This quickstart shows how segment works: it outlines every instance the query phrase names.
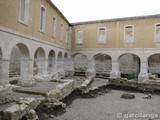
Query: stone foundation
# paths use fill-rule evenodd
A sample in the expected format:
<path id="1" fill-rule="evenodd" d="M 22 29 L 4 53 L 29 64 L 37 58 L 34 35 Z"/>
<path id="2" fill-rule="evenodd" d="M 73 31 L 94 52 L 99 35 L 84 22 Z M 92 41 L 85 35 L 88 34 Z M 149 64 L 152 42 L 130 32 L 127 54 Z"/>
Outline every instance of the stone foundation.
<path id="1" fill-rule="evenodd" d="M 43 99 L 27 98 L 21 98 L 21 99 L 18 103 L 11 106 L 5 110 L 4 110 L 3 114 L 4 112 L 4 120 L 18 120 L 22 118 L 24 116 L 32 112 L 30 111 L 34 109 L 38 106 L 38 105 Z M 35 119 L 29 119 L 32 120 L 37 120 Z M 35 116 L 34 118 L 36 118 Z M 29 120 L 28 118 L 27 120 Z"/>
<path id="2" fill-rule="evenodd" d="M 0 81 L 0 104 L 3 103 L 7 103 L 13 101 L 12 87 L 9 83 L 9 80 L 2 80 L 4 81 Z"/>
<path id="3" fill-rule="evenodd" d="M 47 93 L 46 97 L 46 101 L 50 103 L 57 103 L 58 102 L 67 96 L 73 91 L 74 87 L 74 81 L 72 80 L 63 80 L 64 83 L 59 85 L 54 89 L 51 91 Z"/>

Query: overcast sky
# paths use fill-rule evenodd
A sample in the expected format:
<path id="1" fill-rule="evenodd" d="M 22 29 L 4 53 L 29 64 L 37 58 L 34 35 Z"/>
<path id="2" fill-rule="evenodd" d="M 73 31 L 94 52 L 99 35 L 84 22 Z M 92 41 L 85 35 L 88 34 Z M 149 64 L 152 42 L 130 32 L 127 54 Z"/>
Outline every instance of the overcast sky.
<path id="1" fill-rule="evenodd" d="M 52 1 L 63 14 L 68 20 L 70 23 L 86 21 L 97 20 L 105 19 L 118 18 L 125 17 L 138 16 L 145 15 L 160 14 L 160 0 L 52 0 Z"/>

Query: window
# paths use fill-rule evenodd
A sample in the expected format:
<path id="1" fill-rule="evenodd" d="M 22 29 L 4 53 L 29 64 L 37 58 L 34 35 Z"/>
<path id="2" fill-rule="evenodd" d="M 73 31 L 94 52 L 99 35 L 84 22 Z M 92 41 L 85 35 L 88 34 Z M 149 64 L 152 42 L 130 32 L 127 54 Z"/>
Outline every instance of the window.
<path id="1" fill-rule="evenodd" d="M 77 30 L 76 31 L 76 44 L 82 44 L 83 42 L 83 30 L 79 29 Z"/>
<path id="2" fill-rule="evenodd" d="M 53 27 L 52 32 L 52 36 L 55 40 L 56 36 L 56 18 L 54 16 L 52 20 L 54 20 L 52 22 L 53 26 L 51 27 Z"/>
<path id="3" fill-rule="evenodd" d="M 66 29 L 66 43 L 68 43 L 68 26 Z"/>
<path id="4" fill-rule="evenodd" d="M 101 44 L 106 43 L 106 28 L 102 27 L 98 29 L 98 43 L 103 43 Z"/>
<path id="5" fill-rule="evenodd" d="M 28 22 L 29 6 L 29 0 L 20 0 L 20 4 L 19 13 L 19 21 L 24 24 L 27 24 Z"/>
<path id="6" fill-rule="evenodd" d="M 156 40 L 154 41 L 159 42 L 160 42 L 160 23 L 158 24 L 156 24 L 155 27 L 156 27 L 155 30 L 155 38 Z"/>
<path id="7" fill-rule="evenodd" d="M 63 37 L 64 31 L 64 26 L 61 22 L 60 31 L 60 41 L 63 41 L 63 39 L 64 35 Z"/>
<path id="8" fill-rule="evenodd" d="M 124 42 L 127 43 L 133 43 L 134 41 L 134 33 L 133 26 L 131 25 L 127 25 L 129 26 L 125 26 L 124 30 L 125 28 L 124 33 L 125 38 L 124 36 Z"/>
<path id="9" fill-rule="evenodd" d="M 43 32 L 45 31 L 45 8 L 43 7 L 41 7 L 40 12 L 40 31 Z"/>

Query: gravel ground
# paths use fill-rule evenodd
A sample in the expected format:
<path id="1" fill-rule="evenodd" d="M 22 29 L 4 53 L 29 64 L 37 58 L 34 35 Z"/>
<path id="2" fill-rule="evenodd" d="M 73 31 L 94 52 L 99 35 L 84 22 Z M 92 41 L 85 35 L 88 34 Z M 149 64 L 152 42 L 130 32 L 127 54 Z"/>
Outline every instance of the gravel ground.
<path id="1" fill-rule="evenodd" d="M 105 94 L 96 98 L 87 99 L 85 98 L 81 99 L 77 99 L 73 101 L 73 103 L 66 108 L 66 112 L 60 116 L 54 118 L 49 120 L 159 120 L 160 120 L 160 96 L 156 95 L 151 96 L 154 98 L 150 99 L 145 99 L 143 98 L 144 94 L 140 93 L 134 93 L 136 97 L 135 99 L 123 99 L 119 97 L 124 93 L 124 91 L 112 90 L 111 93 Z M 149 116 L 152 118 L 152 119 L 149 118 Z"/>

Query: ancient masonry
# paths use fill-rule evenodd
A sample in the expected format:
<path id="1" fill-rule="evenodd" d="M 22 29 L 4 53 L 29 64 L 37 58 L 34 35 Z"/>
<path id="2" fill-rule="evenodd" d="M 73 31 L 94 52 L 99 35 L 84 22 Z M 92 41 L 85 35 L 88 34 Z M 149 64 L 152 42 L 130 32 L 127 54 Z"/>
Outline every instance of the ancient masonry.
<path id="1" fill-rule="evenodd" d="M 2 0 L 0 2 L 0 70 L 0 102 L 3 102 L 12 98 L 12 91 L 13 87 L 10 83 L 15 82 L 22 87 L 29 87 L 34 86 L 40 82 L 62 79 L 68 76 L 79 75 L 84 75 L 89 78 L 96 77 L 107 77 L 118 78 L 123 77 L 128 79 L 138 81 L 149 80 L 149 78 L 153 73 L 156 77 L 160 77 L 160 15 L 153 15 L 133 17 L 126 18 L 112 19 L 74 23 L 69 23 L 69 22 L 51 0 L 19 0 L 15 1 L 11 0 L 6 1 Z M 31 111 L 32 114 L 35 111 Z"/>

